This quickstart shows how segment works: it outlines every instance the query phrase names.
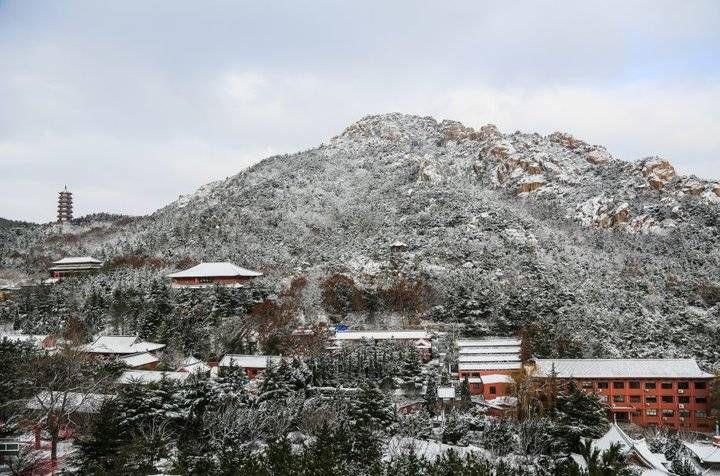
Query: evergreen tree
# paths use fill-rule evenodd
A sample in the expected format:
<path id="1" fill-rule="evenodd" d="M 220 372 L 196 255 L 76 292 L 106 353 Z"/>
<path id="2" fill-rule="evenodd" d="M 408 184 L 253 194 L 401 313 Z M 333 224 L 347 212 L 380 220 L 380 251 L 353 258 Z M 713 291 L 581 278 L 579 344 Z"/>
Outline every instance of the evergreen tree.
<path id="1" fill-rule="evenodd" d="M 676 476 L 700 476 L 700 474 L 695 468 L 693 464 L 688 460 L 683 457 L 680 457 L 672 461 L 671 470 Z"/>
<path id="2" fill-rule="evenodd" d="M 513 447 L 513 441 L 514 437 L 512 428 L 508 421 L 504 420 L 492 420 L 486 425 L 481 438 L 483 447 L 500 456 L 505 455 L 511 451 Z"/>
<path id="3" fill-rule="evenodd" d="M 127 434 L 123 431 L 119 422 L 119 415 L 115 403 L 108 399 L 101 406 L 97 414 L 92 417 L 89 430 L 78 437 L 75 441 L 77 452 L 75 456 L 76 461 L 82 474 L 115 474 L 124 463 L 118 458 L 120 450 L 128 443 Z"/>
<path id="4" fill-rule="evenodd" d="M 351 400 L 348 410 L 348 417 L 354 428 L 362 427 L 372 430 L 387 429 L 388 426 L 395 421 L 395 416 L 393 406 L 387 396 L 373 383 L 366 382 L 360 387 L 360 391 L 356 398 Z"/>
<path id="5" fill-rule="evenodd" d="M 461 382 L 458 389 L 458 395 L 460 398 L 462 408 L 467 409 L 471 407 L 472 403 L 470 386 L 468 377 L 466 375 Z"/>
<path id="6" fill-rule="evenodd" d="M 587 393 L 578 388 L 573 380 L 568 384 L 567 391 L 559 394 L 557 398 L 557 403 L 554 415 L 558 424 L 557 437 L 566 443 L 568 451 L 573 451 L 578 445 L 582 437 L 597 438 L 603 435 L 607 430 L 609 426 L 606 407 L 597 395 Z"/>
<path id="7" fill-rule="evenodd" d="M 442 435 L 442 442 L 449 444 L 458 444 L 464 440 L 468 431 L 468 426 L 465 420 L 455 411 L 451 411 L 447 415 Z"/>
<path id="8" fill-rule="evenodd" d="M 437 378 L 435 374 L 430 374 L 427 379 L 426 388 L 424 396 L 425 405 L 427 410 L 431 415 L 435 415 L 437 406 Z"/>
<path id="9" fill-rule="evenodd" d="M 290 371 L 288 363 L 283 359 L 278 366 L 269 361 L 266 368 L 263 372 L 258 388 L 260 401 L 287 398 L 292 392 L 289 381 L 287 381 Z"/>

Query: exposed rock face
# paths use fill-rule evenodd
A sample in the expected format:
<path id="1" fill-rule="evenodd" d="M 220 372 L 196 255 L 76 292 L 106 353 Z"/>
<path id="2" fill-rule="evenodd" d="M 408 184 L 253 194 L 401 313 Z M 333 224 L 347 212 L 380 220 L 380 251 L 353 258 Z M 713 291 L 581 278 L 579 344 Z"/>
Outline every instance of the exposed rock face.
<path id="1" fill-rule="evenodd" d="M 455 121 L 444 120 L 440 125 L 444 135 L 445 139 L 457 141 L 464 140 L 481 140 L 483 137 L 483 132 L 474 130 L 473 128 L 464 126 L 462 123 Z"/>
<path id="2" fill-rule="evenodd" d="M 612 160 L 612 157 L 605 149 L 599 148 L 592 150 L 585 155 L 585 159 L 592 164 L 596 165 L 603 164 L 607 163 Z"/>
<path id="3" fill-rule="evenodd" d="M 715 184 L 712 189 L 715 194 L 719 197 L 720 197 L 720 184 Z"/>
<path id="4" fill-rule="evenodd" d="M 650 187 L 657 190 L 662 188 L 672 179 L 677 175 L 675 169 L 668 160 L 657 157 L 654 157 L 640 162 L 642 175 L 645 177 Z"/>
<path id="5" fill-rule="evenodd" d="M 539 189 L 545 185 L 545 181 L 543 177 L 537 176 L 536 177 L 530 178 L 525 179 L 518 184 L 518 193 L 528 193 L 533 192 Z"/>

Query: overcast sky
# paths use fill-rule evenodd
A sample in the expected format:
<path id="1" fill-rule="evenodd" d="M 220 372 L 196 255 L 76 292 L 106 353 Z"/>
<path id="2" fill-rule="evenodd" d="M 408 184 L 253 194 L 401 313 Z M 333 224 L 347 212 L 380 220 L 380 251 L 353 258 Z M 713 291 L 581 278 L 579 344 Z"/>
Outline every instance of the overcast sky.
<path id="1" fill-rule="evenodd" d="M 297 151 L 321 144 L 364 115 L 396 111 L 459 120 L 474 127 L 493 122 L 505 132 L 520 130 L 545 134 L 561 130 L 606 147 L 617 157 L 628 161 L 655 154 L 669 158 L 681 172 L 720 180 L 720 1 L 521 2 L 443 1 L 286 1 L 72 1 L 0 0 L 0 217 L 38 221 L 54 220 L 56 194 L 65 184 L 75 193 L 76 216 L 96 211 L 147 214 L 209 181 L 227 177 L 270 155 Z"/>

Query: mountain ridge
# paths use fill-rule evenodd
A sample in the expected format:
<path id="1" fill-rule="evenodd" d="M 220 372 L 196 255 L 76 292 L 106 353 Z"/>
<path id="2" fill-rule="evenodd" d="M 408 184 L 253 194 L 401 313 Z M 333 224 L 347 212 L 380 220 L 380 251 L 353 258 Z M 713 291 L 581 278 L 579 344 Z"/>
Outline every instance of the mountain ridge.
<path id="1" fill-rule="evenodd" d="M 280 292 L 289 278 L 301 276 L 309 283 L 301 318 L 308 323 L 328 318 L 321 291 L 334 276 L 343 275 L 369 296 L 405 282 L 426 285 L 428 305 L 417 318 L 473 326 L 478 333 L 508 334 L 522 328 L 549 336 L 536 350 L 543 355 L 629 356 L 695 356 L 708 363 L 720 359 L 720 281 L 720 206 L 715 183 L 678 175 L 663 158 L 647 158 L 633 163 L 616 160 L 601 146 L 590 145 L 568 134 L 502 134 L 491 124 L 476 130 L 455 122 L 398 114 L 367 116 L 321 146 L 301 152 L 270 157 L 229 178 L 206 185 L 147 216 L 120 223 L 116 221 L 61 228 L 52 225 L 17 235 L 0 250 L 0 267 L 41 271 L 48 260 L 66 254 L 91 254 L 118 263 L 152 261 L 157 277 L 190 261 L 232 261 L 264 272 Z M 398 317 L 386 309 L 379 321 L 359 312 L 351 320 L 357 324 L 399 325 Z M 399 250 L 391 246 L 398 240 L 406 245 Z"/>

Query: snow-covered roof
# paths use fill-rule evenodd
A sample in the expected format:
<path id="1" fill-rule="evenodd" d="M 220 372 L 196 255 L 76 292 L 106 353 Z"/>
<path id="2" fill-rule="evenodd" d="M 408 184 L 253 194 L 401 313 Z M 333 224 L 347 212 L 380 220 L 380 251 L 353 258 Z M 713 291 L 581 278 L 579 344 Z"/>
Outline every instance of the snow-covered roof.
<path id="1" fill-rule="evenodd" d="M 537 376 L 547 376 L 551 373 L 553 364 L 558 377 L 565 378 L 710 378 L 714 376 L 701 370 L 694 359 L 536 359 Z"/>
<path id="2" fill-rule="evenodd" d="M 695 455 L 701 463 L 714 464 L 720 464 L 720 446 L 704 443 L 694 443 L 684 442 L 685 447 Z"/>
<path id="3" fill-rule="evenodd" d="M 59 260 L 53 262 L 52 264 L 55 265 L 84 264 L 102 264 L 102 261 L 101 261 L 89 256 L 85 256 L 83 257 L 66 257 Z"/>
<path id="4" fill-rule="evenodd" d="M 454 399 L 455 397 L 455 388 L 451 386 L 449 387 L 438 387 L 437 390 L 437 394 L 438 398 L 445 399 Z"/>
<path id="5" fill-rule="evenodd" d="M 64 408 L 67 413 L 77 412 L 80 413 L 97 413 L 102 403 L 106 400 L 115 396 L 93 393 L 67 392 L 59 392 L 42 391 L 29 399 L 26 405 L 28 409 L 39 410 L 43 410 L 47 409 L 51 406 L 57 410 Z"/>
<path id="6" fill-rule="evenodd" d="M 521 350 L 520 346 L 498 346 L 494 347 L 488 346 L 483 347 L 460 347 L 457 352 L 461 355 L 484 354 L 519 354 Z"/>
<path id="7" fill-rule="evenodd" d="M 192 372 L 201 373 L 210 371 L 210 367 L 204 362 L 196 358 L 191 356 L 184 359 L 181 363 L 181 365 L 178 369 L 178 371 Z"/>
<path id="8" fill-rule="evenodd" d="M 262 276 L 262 273 L 244 268 L 229 262 L 211 262 L 207 263 L 201 263 L 189 269 L 166 275 L 171 278 L 183 278 L 238 277 L 255 277 Z"/>
<path id="9" fill-rule="evenodd" d="M 142 352 L 144 353 L 133 354 L 121 357 L 120 360 L 130 367 L 137 367 L 154 363 L 160 361 L 157 357 L 152 354 L 147 352 Z"/>
<path id="10" fill-rule="evenodd" d="M 461 348 L 466 347 L 487 347 L 510 346 L 521 346 L 521 341 L 516 338 L 491 338 L 487 339 L 457 339 L 457 346 Z"/>
<path id="11" fill-rule="evenodd" d="M 37 346 L 41 346 L 43 341 L 49 336 L 47 335 L 40 335 L 18 334 L 0 334 L 0 341 L 5 340 L 12 342 L 26 342 L 31 343 Z"/>
<path id="12" fill-rule="evenodd" d="M 122 384 L 138 383 L 145 384 L 160 382 L 163 378 L 167 380 L 184 381 L 192 375 L 187 372 L 154 371 L 150 370 L 127 370 L 118 378 L 117 383 Z"/>
<path id="13" fill-rule="evenodd" d="M 431 335 L 427 332 L 422 330 L 380 330 L 376 331 L 350 331 L 336 332 L 334 339 L 337 340 L 360 340 L 364 339 L 373 340 L 387 340 L 391 339 L 400 340 L 412 340 L 431 339 Z"/>
<path id="14" fill-rule="evenodd" d="M 635 440 L 628 435 L 616 424 L 612 424 L 607 433 L 600 438 L 592 441 L 592 447 L 601 451 L 607 451 L 614 443 L 619 445 L 624 454 L 633 453 L 636 460 L 642 463 L 645 468 L 654 471 L 650 474 L 672 475 L 662 463 L 665 459 L 652 452 L 644 439 Z M 647 473 L 643 472 L 643 475 Z"/>
<path id="15" fill-rule="evenodd" d="M 518 370 L 522 368 L 522 362 L 491 362 L 487 363 L 469 362 L 459 362 L 458 367 L 459 371 L 469 371 L 496 370 Z"/>
<path id="16" fill-rule="evenodd" d="M 102 336 L 97 338 L 94 342 L 79 347 L 79 350 L 88 353 L 111 354 L 133 354 L 156 351 L 165 347 L 165 344 L 146 342 L 141 341 L 137 336 Z"/>
<path id="17" fill-rule="evenodd" d="M 476 354 L 466 355 L 462 354 L 458 356 L 458 362 L 520 362 L 520 356 L 517 354 Z"/>
<path id="18" fill-rule="evenodd" d="M 515 383 L 514 379 L 509 375 L 497 374 L 493 374 L 489 375 L 485 375 L 480 377 L 482 383 L 487 384 L 498 384 L 496 383 L 514 384 Z"/>
<path id="19" fill-rule="evenodd" d="M 268 362 L 269 361 L 276 363 L 280 361 L 280 356 L 256 355 L 249 355 L 227 354 L 221 360 L 218 365 L 220 367 L 231 367 L 233 366 L 245 368 L 258 368 L 262 369 L 267 368 Z"/>

